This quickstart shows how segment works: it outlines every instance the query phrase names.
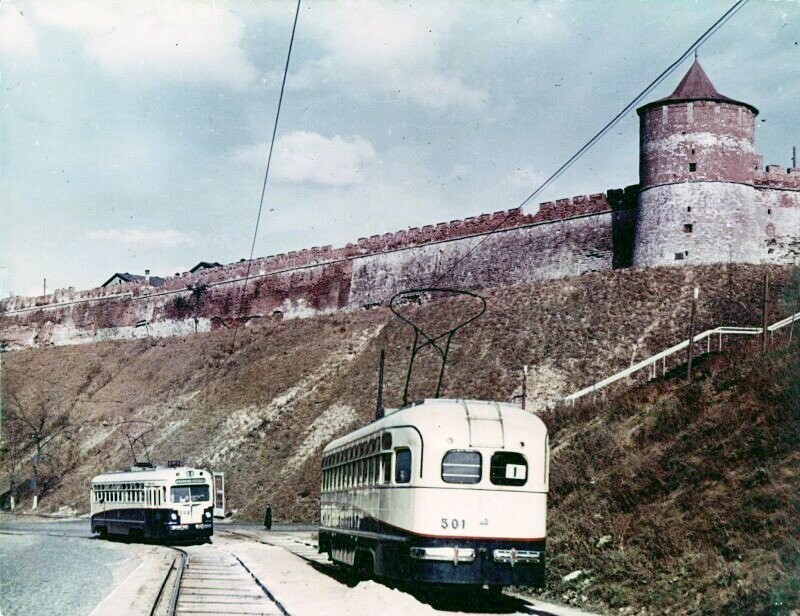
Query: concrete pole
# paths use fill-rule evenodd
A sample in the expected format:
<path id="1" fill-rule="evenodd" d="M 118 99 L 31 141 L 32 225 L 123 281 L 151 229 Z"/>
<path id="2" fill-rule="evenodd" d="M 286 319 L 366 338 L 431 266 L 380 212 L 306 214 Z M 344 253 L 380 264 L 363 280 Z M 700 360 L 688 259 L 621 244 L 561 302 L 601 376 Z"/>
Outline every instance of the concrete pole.
<path id="1" fill-rule="evenodd" d="M 2 376 L 2 357 L 3 351 L 2 344 L 0 344 L 0 447 L 3 443 L 2 421 L 3 417 L 3 399 Z"/>
<path id="2" fill-rule="evenodd" d="M 687 368 L 687 380 L 691 380 L 693 354 L 694 330 L 696 311 L 696 305 L 699 294 L 699 288 L 695 287 L 693 291 L 691 309 L 690 321 Z"/>
<path id="3" fill-rule="evenodd" d="M 767 309 L 768 295 L 769 273 L 765 271 L 763 289 L 762 310 L 762 338 L 761 353 L 765 355 L 767 347 Z"/>
<path id="4" fill-rule="evenodd" d="M 522 395 L 522 402 L 521 406 L 524 411 L 526 409 L 527 393 L 528 366 L 529 365 L 523 365 L 523 372 Z"/>

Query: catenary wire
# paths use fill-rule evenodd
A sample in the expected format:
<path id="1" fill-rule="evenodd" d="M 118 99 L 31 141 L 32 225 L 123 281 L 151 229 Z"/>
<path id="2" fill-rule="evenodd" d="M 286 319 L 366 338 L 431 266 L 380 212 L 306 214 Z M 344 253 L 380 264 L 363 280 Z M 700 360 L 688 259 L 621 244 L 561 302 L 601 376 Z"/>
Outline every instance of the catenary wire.
<path id="1" fill-rule="evenodd" d="M 507 212 L 505 216 L 479 241 L 459 258 L 447 269 L 437 276 L 436 273 L 429 286 L 435 286 L 451 273 L 483 244 L 490 237 L 504 227 L 508 220 L 524 209 L 531 201 L 565 172 L 590 149 L 632 109 L 646 96 L 676 70 L 685 59 L 689 57 L 698 49 L 746 4 L 750 0 L 738 0 L 713 24 L 698 37 L 685 52 L 652 81 L 630 102 L 582 146 L 540 185 L 518 205 Z"/>
<path id="2" fill-rule="evenodd" d="M 240 295 L 239 308 L 234 324 L 231 347 L 233 351 L 246 297 L 247 286 L 250 276 L 263 207 L 269 175 L 270 168 L 278 126 L 292 52 L 301 4 L 301 0 L 297 1 L 291 35 L 281 85 L 279 97 L 268 154 L 255 225 L 247 267 Z"/>
<path id="3" fill-rule="evenodd" d="M 532 200 L 557 179 L 590 149 L 647 95 L 668 77 L 689 57 L 694 53 L 737 13 L 747 4 L 750 0 L 738 0 L 693 42 L 683 53 L 654 79 L 631 101 L 572 155 L 541 184 L 513 209 L 512 209 L 473 246 L 444 271 L 432 276 L 428 286 L 436 287 L 482 246 L 486 240 L 505 226 L 509 219 L 524 209 Z M 401 327 L 398 321 L 390 317 L 381 332 L 385 335 L 395 327 Z"/>

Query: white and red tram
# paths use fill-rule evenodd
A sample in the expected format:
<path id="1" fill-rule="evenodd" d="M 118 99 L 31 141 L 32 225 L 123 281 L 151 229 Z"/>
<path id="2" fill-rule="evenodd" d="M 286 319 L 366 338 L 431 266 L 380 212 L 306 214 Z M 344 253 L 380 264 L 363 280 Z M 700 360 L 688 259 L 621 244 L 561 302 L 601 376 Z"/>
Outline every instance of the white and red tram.
<path id="1" fill-rule="evenodd" d="M 388 413 L 384 417 L 329 444 L 323 452 L 319 549 L 333 560 L 377 576 L 408 581 L 493 586 L 523 585 L 540 586 L 544 584 L 549 452 L 547 428 L 539 417 L 514 405 L 488 401 L 428 399 Z"/>

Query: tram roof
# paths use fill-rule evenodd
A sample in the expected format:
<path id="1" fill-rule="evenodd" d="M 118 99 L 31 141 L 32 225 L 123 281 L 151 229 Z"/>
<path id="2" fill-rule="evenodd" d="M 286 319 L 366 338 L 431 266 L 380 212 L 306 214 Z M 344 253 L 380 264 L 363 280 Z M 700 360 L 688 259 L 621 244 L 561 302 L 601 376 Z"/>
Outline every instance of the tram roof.
<path id="1" fill-rule="evenodd" d="M 331 442 L 325 448 L 326 452 L 350 443 L 384 428 L 388 428 L 412 425 L 424 433 L 439 429 L 449 421 L 466 425 L 469 415 L 478 420 L 499 418 L 505 423 L 521 426 L 536 426 L 546 435 L 546 426 L 538 416 L 514 404 L 502 402 L 479 400 L 437 398 L 420 400 L 400 409 L 386 409 L 385 416 L 366 425 Z M 493 418 L 491 412 L 495 413 Z"/>
<path id="2" fill-rule="evenodd" d="M 112 483 L 159 480 L 165 480 L 185 477 L 189 477 L 188 472 L 192 470 L 193 478 L 206 478 L 211 482 L 212 478 L 212 474 L 204 469 L 187 466 L 173 467 L 158 466 L 150 468 L 138 467 L 131 467 L 127 469 L 119 471 L 112 471 L 98 475 L 92 478 L 92 483 Z"/>

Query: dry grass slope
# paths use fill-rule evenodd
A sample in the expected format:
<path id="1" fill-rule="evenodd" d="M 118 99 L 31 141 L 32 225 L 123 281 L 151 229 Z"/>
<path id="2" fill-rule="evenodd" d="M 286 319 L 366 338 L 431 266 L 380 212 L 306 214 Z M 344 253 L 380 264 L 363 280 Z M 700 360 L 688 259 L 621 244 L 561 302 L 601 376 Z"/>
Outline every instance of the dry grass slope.
<path id="1" fill-rule="evenodd" d="M 800 352 L 799 344 L 759 357 L 754 346 L 734 355 L 708 358 L 693 383 L 668 379 L 642 387 L 609 402 L 556 411 L 548 416 L 555 452 L 552 467 L 550 538 L 550 593 L 568 599 L 593 602 L 607 608 L 634 605 L 655 613 L 726 614 L 788 614 L 800 605 Z M 585 574 L 564 583 L 563 576 L 579 569 Z"/>
<path id="2" fill-rule="evenodd" d="M 797 537 L 796 464 L 796 416 L 782 402 L 786 384 L 799 375 L 781 372 L 793 355 L 772 357 L 770 370 L 755 371 L 744 361 L 718 367 L 692 386 L 649 385 L 606 405 L 549 413 L 554 436 L 551 592 L 572 597 L 584 596 L 602 606 L 674 606 L 680 611 L 703 611 L 696 596 L 715 597 L 719 605 L 744 609 L 796 597 L 789 575 L 797 576 L 797 547 L 785 537 Z M 125 437 L 111 426 L 122 420 L 148 420 L 156 426 L 148 440 L 154 460 L 180 459 L 226 472 L 229 502 L 242 518 L 259 519 L 267 502 L 283 520 L 311 521 L 317 518 L 320 453 L 325 441 L 371 420 L 374 411 L 376 360 L 381 347 L 387 350 L 386 403 L 399 405 L 412 335 L 383 308 L 302 320 L 276 321 L 244 329 L 232 350 L 230 330 L 183 338 L 133 341 L 13 352 L 4 356 L 4 392 L 28 401 L 44 400 L 80 418 L 70 447 L 64 448 L 61 463 L 70 472 L 50 485 L 42 506 L 52 510 L 64 505 L 86 512 L 88 479 L 98 472 L 127 465 L 130 460 Z M 531 365 L 536 393 L 545 398 L 565 395 L 686 337 L 691 288 L 701 286 L 698 331 L 718 325 L 758 325 L 763 268 L 741 265 L 606 272 L 485 292 L 488 313 L 455 337 L 444 385 L 444 396 L 508 400 L 520 391 L 520 366 Z M 469 300 L 452 299 L 410 308 L 432 333 L 470 311 Z M 436 382 L 431 355 L 417 365 L 410 398 L 429 396 Z M 770 321 L 784 316 L 778 301 L 789 270 L 772 267 Z M 12 470 L 17 483 L 30 476 L 29 464 L 4 461 L 5 480 Z M 592 570 L 571 583 L 560 583 L 561 576 L 574 570 Z M 630 381 L 615 391 L 623 392 L 636 382 Z"/>

